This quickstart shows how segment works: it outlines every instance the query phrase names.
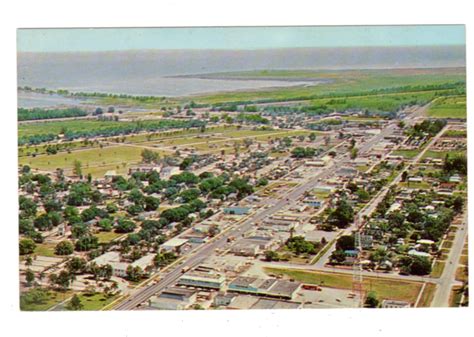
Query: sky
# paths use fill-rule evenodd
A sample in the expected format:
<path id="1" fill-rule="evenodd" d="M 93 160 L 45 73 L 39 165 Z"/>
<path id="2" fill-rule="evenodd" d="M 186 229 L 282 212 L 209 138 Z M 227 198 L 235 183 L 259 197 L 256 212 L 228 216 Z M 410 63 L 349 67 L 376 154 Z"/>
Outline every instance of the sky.
<path id="1" fill-rule="evenodd" d="M 234 49 L 243 50 L 281 48 L 327 47 L 407 46 L 465 45 L 465 25 L 414 25 L 412 26 L 345 26 L 279 27 L 181 28 L 105 28 L 57 29 L 18 29 L 17 34 L 17 46 L 19 52 L 81 52 L 149 49 Z"/>

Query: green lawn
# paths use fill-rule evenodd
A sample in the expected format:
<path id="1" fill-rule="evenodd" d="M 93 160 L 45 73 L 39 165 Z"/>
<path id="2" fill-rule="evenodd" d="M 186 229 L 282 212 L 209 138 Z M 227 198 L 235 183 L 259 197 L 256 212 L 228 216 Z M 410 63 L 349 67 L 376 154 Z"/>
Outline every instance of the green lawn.
<path id="1" fill-rule="evenodd" d="M 459 96 L 450 96 L 438 98 L 431 106 L 428 111 L 428 116 L 438 118 L 461 118 L 465 119 L 467 114 L 466 105 L 466 95 L 461 95 Z"/>
<path id="2" fill-rule="evenodd" d="M 55 250 L 55 245 L 53 244 L 49 244 L 43 243 L 41 244 L 37 244 L 34 252 L 36 255 L 50 257 L 57 257 L 54 252 Z"/>
<path id="3" fill-rule="evenodd" d="M 463 292 L 463 288 L 460 286 L 453 286 L 451 289 L 451 291 L 449 299 L 449 307 L 459 307 L 461 303 L 461 300 Z"/>
<path id="4" fill-rule="evenodd" d="M 431 274 L 431 277 L 438 278 L 441 276 L 445 266 L 445 262 L 437 261 L 434 264 Z"/>
<path id="5" fill-rule="evenodd" d="M 99 243 L 107 243 L 123 235 L 123 234 L 112 232 L 114 231 L 109 231 L 111 232 L 100 232 L 93 235 L 99 239 Z"/>
<path id="6" fill-rule="evenodd" d="M 429 158 L 440 159 L 444 159 L 448 153 L 451 156 L 462 154 L 466 154 L 466 151 L 464 150 L 441 151 L 433 151 L 429 150 L 425 152 L 425 153 L 422 157 L 422 159 Z"/>
<path id="7" fill-rule="evenodd" d="M 97 293 L 93 295 L 89 295 L 83 294 L 78 295 L 81 302 L 83 306 L 84 306 L 82 310 L 94 311 L 100 310 L 107 305 L 114 301 L 120 295 L 116 295 L 108 297 L 107 297 L 102 293 Z"/>
<path id="8" fill-rule="evenodd" d="M 422 286 L 422 283 L 388 279 L 379 277 L 364 277 L 364 289 L 367 291 L 375 291 L 380 299 L 390 299 L 407 301 L 414 304 Z M 290 278 L 304 283 L 315 284 L 328 287 L 344 289 L 352 289 L 352 275 L 337 273 L 313 272 L 299 270 L 295 270 L 275 268 L 265 268 L 265 272 L 277 275 L 283 275 Z"/>
<path id="9" fill-rule="evenodd" d="M 53 155 L 45 155 L 34 157 L 23 157 L 19 158 L 19 162 L 22 166 L 26 164 L 35 169 L 50 171 L 54 171 L 58 168 L 62 168 L 67 175 L 72 172 L 74 161 L 77 160 L 81 162 L 83 174 L 91 173 L 95 177 L 101 176 L 108 170 L 115 170 L 124 173 L 131 164 L 141 162 L 141 153 L 143 149 L 138 147 L 124 146 L 120 145 L 114 146 L 76 151 L 69 153 L 64 152 Z"/>
<path id="10" fill-rule="evenodd" d="M 72 296 L 72 291 L 58 292 L 59 291 L 47 290 L 45 298 L 41 298 L 38 296 L 34 296 L 35 292 L 39 291 L 36 289 L 32 289 L 27 292 L 20 295 L 20 306 L 21 310 L 28 311 L 43 311 L 47 310 L 60 303 Z"/>
<path id="11" fill-rule="evenodd" d="M 421 149 L 416 149 L 418 150 L 396 150 L 391 152 L 391 155 L 397 156 L 401 156 L 407 159 L 411 159 L 417 156 L 421 151 Z"/>
<path id="12" fill-rule="evenodd" d="M 426 285 L 419 302 L 417 307 L 430 307 L 435 294 L 436 289 L 436 285 L 432 283 L 426 283 Z"/>

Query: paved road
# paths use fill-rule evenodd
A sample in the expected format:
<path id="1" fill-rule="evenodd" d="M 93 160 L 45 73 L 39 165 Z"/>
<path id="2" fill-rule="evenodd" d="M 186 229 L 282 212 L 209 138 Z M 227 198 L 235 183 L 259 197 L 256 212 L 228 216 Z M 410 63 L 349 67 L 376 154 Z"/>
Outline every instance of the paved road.
<path id="1" fill-rule="evenodd" d="M 467 210 L 465 210 L 464 218 L 462 224 L 456 232 L 453 244 L 445 264 L 445 267 L 441 276 L 439 279 L 439 285 L 434 296 L 432 304 L 433 307 L 449 307 L 449 299 L 451 290 L 451 286 L 455 283 L 455 274 L 457 269 L 460 256 L 462 253 L 463 248 L 468 232 Z"/>

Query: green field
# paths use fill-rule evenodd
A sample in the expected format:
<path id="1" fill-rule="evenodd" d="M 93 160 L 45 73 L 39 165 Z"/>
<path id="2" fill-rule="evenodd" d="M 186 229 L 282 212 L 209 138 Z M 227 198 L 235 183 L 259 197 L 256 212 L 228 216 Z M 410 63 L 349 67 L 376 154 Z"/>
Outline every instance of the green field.
<path id="1" fill-rule="evenodd" d="M 27 292 L 20 295 L 20 306 L 21 310 L 28 311 L 45 311 L 62 302 L 72 296 L 72 292 L 70 291 L 61 292 L 50 290 L 48 290 L 46 298 L 43 300 L 36 300 L 30 296 L 35 292 L 35 288 Z"/>
<path id="2" fill-rule="evenodd" d="M 126 146 L 122 145 L 114 146 L 75 151 L 71 153 L 64 152 L 53 155 L 43 155 L 35 157 L 20 157 L 18 162 L 22 165 L 28 165 L 32 168 L 47 171 L 53 171 L 59 168 L 64 169 L 66 173 L 71 173 L 75 159 L 81 162 L 83 174 L 91 173 L 93 177 L 101 176 L 108 170 L 113 170 L 120 171 L 117 173 L 122 173 L 126 171 L 130 164 L 141 162 L 141 153 L 143 149 L 139 147 Z"/>
<path id="3" fill-rule="evenodd" d="M 106 297 L 104 294 L 100 293 L 95 293 L 97 294 L 91 295 L 81 294 L 78 296 L 83 306 L 82 310 L 89 311 L 100 310 L 107 305 L 111 303 L 117 298 L 118 298 L 118 295 Z"/>
<path id="4" fill-rule="evenodd" d="M 445 266 L 445 262 L 437 261 L 436 261 L 434 265 L 431 273 L 431 277 L 438 278 L 441 276 Z"/>
<path id="5" fill-rule="evenodd" d="M 467 131 L 465 130 L 446 130 L 444 134 L 443 133 L 442 137 L 464 138 L 468 137 L 467 136 Z"/>
<path id="6" fill-rule="evenodd" d="M 40 243 L 42 244 L 37 244 L 34 252 L 36 255 L 50 257 L 57 257 L 54 252 L 55 250 L 55 246 L 54 244 Z"/>
<path id="7" fill-rule="evenodd" d="M 465 68 L 451 68 L 449 69 L 423 69 L 377 70 L 319 71 L 301 70 L 255 71 L 220 74 L 213 74 L 217 77 L 235 78 L 240 79 L 247 78 L 270 77 L 274 79 L 310 78 L 330 80 L 330 82 L 312 86 L 296 86 L 283 88 L 254 90 L 233 92 L 225 92 L 205 95 L 193 96 L 193 100 L 198 103 L 210 104 L 236 102 L 269 101 L 302 100 L 309 100 L 324 96 L 339 94 L 350 94 L 364 92 L 382 88 L 397 88 L 406 86 L 431 85 L 450 83 L 465 81 Z"/>
<path id="8" fill-rule="evenodd" d="M 461 118 L 465 119 L 467 114 L 466 105 L 466 98 L 465 94 L 460 96 L 455 96 L 443 97 L 436 100 L 428 110 L 428 116 L 438 118 Z"/>
<path id="9" fill-rule="evenodd" d="M 416 149 L 418 150 L 396 150 L 391 152 L 391 155 L 396 156 L 401 156 L 407 159 L 411 159 L 417 156 L 421 151 L 421 149 Z"/>
<path id="10" fill-rule="evenodd" d="M 124 235 L 125 234 L 116 233 L 111 231 L 109 232 L 100 232 L 93 235 L 99 239 L 99 243 L 108 243 L 113 240 L 119 237 Z"/>
<path id="11" fill-rule="evenodd" d="M 414 304 L 422 286 L 422 283 L 388 279 L 379 277 L 364 277 L 364 289 L 367 291 L 375 291 L 379 299 L 390 299 L 407 301 Z M 352 289 L 352 276 L 347 274 L 337 273 L 313 272 L 306 271 L 275 268 L 265 268 L 265 272 L 277 275 L 282 275 L 304 283 L 315 284 L 327 287 L 345 289 Z"/>
<path id="12" fill-rule="evenodd" d="M 422 159 L 428 158 L 443 159 L 445 158 L 448 153 L 451 156 L 462 154 L 466 154 L 466 151 L 462 150 L 441 151 L 433 151 L 429 150 L 425 152 L 425 153 L 422 157 Z"/>
<path id="13" fill-rule="evenodd" d="M 430 307 L 435 294 L 436 289 L 436 285 L 432 283 L 426 283 L 426 285 L 419 302 L 417 306 L 418 307 Z"/>

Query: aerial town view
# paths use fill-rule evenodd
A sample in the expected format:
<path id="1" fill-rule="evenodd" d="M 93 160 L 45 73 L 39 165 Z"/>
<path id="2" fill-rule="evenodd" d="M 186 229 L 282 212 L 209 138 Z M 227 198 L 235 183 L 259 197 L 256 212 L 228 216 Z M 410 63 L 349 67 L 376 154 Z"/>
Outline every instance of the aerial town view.
<path id="1" fill-rule="evenodd" d="M 81 29 L 18 29 L 18 167 L 20 308 L 24 311 L 130 310 L 182 310 L 463 307 L 469 304 L 468 278 L 466 74 L 464 26 L 438 26 L 165 28 Z"/>

